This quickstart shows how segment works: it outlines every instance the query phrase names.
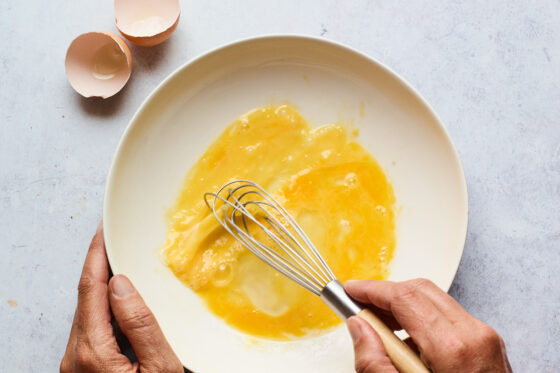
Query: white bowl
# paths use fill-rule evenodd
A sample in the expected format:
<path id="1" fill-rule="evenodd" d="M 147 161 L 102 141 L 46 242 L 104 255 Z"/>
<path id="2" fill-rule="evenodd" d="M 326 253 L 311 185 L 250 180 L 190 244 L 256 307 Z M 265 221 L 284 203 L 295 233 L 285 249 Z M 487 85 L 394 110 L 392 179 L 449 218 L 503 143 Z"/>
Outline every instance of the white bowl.
<path id="1" fill-rule="evenodd" d="M 397 221 L 397 249 L 392 264 L 391 280 L 402 280 L 419 277 L 429 278 L 445 291 L 449 289 L 460 261 L 466 234 L 468 211 L 466 183 L 459 157 L 444 127 L 428 104 L 414 89 L 386 67 L 361 53 L 327 40 L 301 36 L 266 36 L 240 41 L 217 49 L 183 65 L 156 88 L 141 106 L 130 122 L 120 142 L 108 177 L 104 205 L 105 238 L 109 260 L 114 273 L 125 273 L 134 283 L 157 318 L 171 345 L 185 366 L 199 373 L 213 373 L 230 371 L 257 372 L 353 372 L 353 354 L 351 341 L 343 325 L 324 336 L 290 342 L 274 342 L 248 336 L 230 327 L 208 311 L 199 297 L 177 279 L 157 256 L 166 237 L 165 210 L 175 202 L 187 171 L 224 128 L 239 115 L 261 105 L 288 101 L 296 105 L 312 125 L 353 120 L 360 133 L 359 139 L 381 164 L 393 186 L 399 210 Z"/>

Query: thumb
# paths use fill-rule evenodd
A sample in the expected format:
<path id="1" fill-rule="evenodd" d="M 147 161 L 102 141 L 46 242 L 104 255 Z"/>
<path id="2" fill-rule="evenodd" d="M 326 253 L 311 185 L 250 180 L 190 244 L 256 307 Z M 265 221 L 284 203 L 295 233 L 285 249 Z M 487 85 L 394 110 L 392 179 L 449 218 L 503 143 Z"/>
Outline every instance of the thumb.
<path id="1" fill-rule="evenodd" d="M 116 321 L 122 331 L 128 339 L 138 359 L 142 372 L 183 372 L 183 367 L 164 336 L 154 316 L 128 278 L 122 275 L 116 275 L 109 281 L 109 297 L 110 305 Z"/>
<path id="2" fill-rule="evenodd" d="M 380 338 L 370 325 L 360 317 L 354 316 L 348 319 L 348 328 L 354 344 L 355 358 L 355 368 L 358 373 L 398 373 L 398 370 L 393 365 L 386 352 L 383 344 Z"/>

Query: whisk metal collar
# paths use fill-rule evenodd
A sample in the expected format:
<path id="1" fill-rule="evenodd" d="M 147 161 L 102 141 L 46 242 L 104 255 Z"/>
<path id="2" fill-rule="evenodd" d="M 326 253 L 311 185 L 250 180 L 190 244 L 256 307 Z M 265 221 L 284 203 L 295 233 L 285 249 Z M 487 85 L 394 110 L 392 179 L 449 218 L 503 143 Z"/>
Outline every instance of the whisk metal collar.
<path id="1" fill-rule="evenodd" d="M 344 319 L 357 315 L 363 309 L 359 305 L 348 296 L 344 289 L 342 284 L 337 280 L 333 280 L 326 285 L 322 290 L 320 296 L 325 303 L 340 317 Z"/>

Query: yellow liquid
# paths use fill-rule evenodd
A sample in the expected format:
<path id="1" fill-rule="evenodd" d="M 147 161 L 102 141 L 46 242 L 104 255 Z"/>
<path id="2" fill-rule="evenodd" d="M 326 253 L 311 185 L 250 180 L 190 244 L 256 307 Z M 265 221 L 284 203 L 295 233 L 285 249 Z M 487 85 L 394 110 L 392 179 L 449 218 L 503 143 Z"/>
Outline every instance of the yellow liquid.
<path id="1" fill-rule="evenodd" d="M 303 228 L 322 255 L 339 280 L 375 278 L 386 279 L 395 246 L 394 219 L 394 194 L 391 186 L 377 162 L 341 125 L 333 124 L 312 129 L 294 108 L 283 105 L 261 107 L 242 116 L 227 127 L 187 174 L 184 186 L 176 203 L 169 212 L 169 229 L 163 255 L 167 264 L 179 279 L 202 297 L 209 309 L 233 327 L 255 336 L 283 340 L 319 334 L 340 323 L 340 319 L 318 298 L 284 277 L 263 263 L 234 240 L 219 224 L 203 201 L 204 192 L 215 191 L 226 182 L 235 179 L 249 179 L 255 181 L 277 198 Z"/>

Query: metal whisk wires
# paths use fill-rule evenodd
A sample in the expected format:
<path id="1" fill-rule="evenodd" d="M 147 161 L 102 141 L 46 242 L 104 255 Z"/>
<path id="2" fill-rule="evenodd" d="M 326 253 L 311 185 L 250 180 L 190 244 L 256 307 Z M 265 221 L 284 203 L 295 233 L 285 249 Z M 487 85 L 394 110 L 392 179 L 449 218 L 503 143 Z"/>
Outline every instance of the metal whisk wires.
<path id="1" fill-rule="evenodd" d="M 215 193 L 206 193 L 204 197 L 206 203 L 222 226 L 251 252 L 283 274 L 318 296 L 327 284 L 336 278 L 313 244 L 301 228 L 284 208 L 268 193 L 256 183 L 246 180 L 235 180 L 224 185 Z"/>

